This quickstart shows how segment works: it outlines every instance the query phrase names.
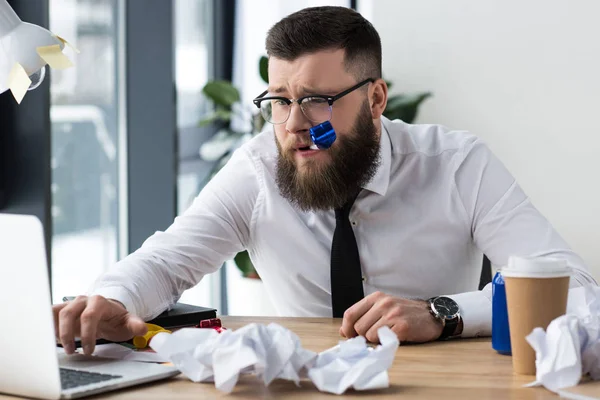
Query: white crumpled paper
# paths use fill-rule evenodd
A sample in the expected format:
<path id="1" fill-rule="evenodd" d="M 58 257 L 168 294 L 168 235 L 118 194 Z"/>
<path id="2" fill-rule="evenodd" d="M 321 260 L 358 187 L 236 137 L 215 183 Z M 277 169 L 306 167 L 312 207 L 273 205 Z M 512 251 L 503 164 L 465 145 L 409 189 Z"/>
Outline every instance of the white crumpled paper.
<path id="1" fill-rule="evenodd" d="M 556 392 L 561 389 L 577 385 L 583 375 L 589 374 L 591 378 L 596 380 L 600 379 L 600 288 L 590 286 L 571 289 L 569 295 L 567 314 L 556 319 L 550 323 L 546 331 L 541 328 L 536 328 L 525 338 L 536 352 L 536 381 L 529 386 L 538 386 L 542 385 L 549 390 Z"/>
<path id="2" fill-rule="evenodd" d="M 359 337 L 348 340 L 322 353 L 318 354 L 303 348 L 298 337 L 291 331 L 277 324 L 272 323 L 267 326 L 259 324 L 249 324 L 235 331 L 227 330 L 219 333 L 212 329 L 185 328 L 171 334 L 161 333 L 155 336 L 150 343 L 150 347 L 160 355 L 168 358 L 186 377 L 195 382 L 214 382 L 217 389 L 230 394 L 242 373 L 251 373 L 257 375 L 267 386 L 276 378 L 294 381 L 299 387 L 300 379 L 308 376 L 315 384 L 319 390 L 340 394 L 350 387 L 360 390 L 375 389 L 389 386 L 387 372 L 393 361 L 398 344 L 397 336 L 387 327 L 380 328 L 378 332 L 382 344 L 374 349 L 368 348 L 364 338 Z"/>
<path id="3" fill-rule="evenodd" d="M 389 387 L 389 380 L 387 371 L 392 365 L 399 342 L 397 335 L 387 327 L 383 327 L 378 330 L 378 335 L 381 345 L 374 348 L 368 347 L 364 337 L 360 336 L 342 342 L 336 346 L 319 354 L 313 367 L 308 370 L 308 376 L 319 390 L 336 394 L 343 394 L 350 386 L 357 390 L 369 390 Z"/>

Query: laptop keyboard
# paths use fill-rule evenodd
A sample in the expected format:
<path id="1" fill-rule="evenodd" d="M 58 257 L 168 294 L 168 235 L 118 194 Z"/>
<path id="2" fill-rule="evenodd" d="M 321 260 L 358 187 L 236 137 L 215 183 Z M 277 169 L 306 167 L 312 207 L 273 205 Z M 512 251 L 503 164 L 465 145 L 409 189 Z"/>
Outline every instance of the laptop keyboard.
<path id="1" fill-rule="evenodd" d="M 111 375 L 79 370 L 75 370 L 63 368 L 60 369 L 61 386 L 63 390 L 74 388 L 80 386 L 96 383 L 113 379 L 121 378 L 123 376 Z"/>

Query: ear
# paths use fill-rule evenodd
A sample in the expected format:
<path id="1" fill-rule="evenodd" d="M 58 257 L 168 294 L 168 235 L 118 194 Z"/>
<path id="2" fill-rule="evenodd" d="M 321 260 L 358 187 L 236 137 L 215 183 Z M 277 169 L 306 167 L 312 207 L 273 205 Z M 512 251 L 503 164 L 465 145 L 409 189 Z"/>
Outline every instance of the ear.
<path id="1" fill-rule="evenodd" d="M 380 78 L 371 84 L 369 91 L 369 98 L 371 111 L 373 119 L 379 119 L 383 113 L 385 109 L 387 104 L 388 90 L 387 85 L 384 80 Z"/>

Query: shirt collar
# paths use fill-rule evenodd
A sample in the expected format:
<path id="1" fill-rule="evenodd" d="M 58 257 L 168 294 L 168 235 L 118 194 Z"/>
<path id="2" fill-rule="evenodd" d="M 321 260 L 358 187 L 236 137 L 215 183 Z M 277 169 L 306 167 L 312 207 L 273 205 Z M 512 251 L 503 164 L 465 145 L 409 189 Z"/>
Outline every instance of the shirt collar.
<path id="1" fill-rule="evenodd" d="M 386 194 L 389 185 L 391 164 L 391 144 L 388 130 L 385 125 L 386 118 L 382 116 L 381 121 L 380 148 L 379 152 L 380 164 L 375 175 L 373 177 L 363 188 L 376 193 L 382 196 Z"/>

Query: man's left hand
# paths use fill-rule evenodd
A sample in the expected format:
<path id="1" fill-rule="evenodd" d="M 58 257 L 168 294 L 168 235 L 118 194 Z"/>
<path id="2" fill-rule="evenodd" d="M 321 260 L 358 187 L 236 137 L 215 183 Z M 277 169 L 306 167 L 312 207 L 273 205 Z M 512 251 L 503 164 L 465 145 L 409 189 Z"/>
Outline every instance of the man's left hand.
<path id="1" fill-rule="evenodd" d="M 383 326 L 388 326 L 398 337 L 401 342 L 414 342 L 419 343 L 432 341 L 438 339 L 442 332 L 443 326 L 429 311 L 429 306 L 426 301 L 397 298 L 380 292 L 376 292 L 367 296 L 345 311 L 340 331 L 341 335 L 348 338 L 363 335 L 369 342 L 378 343 L 377 330 Z"/>

